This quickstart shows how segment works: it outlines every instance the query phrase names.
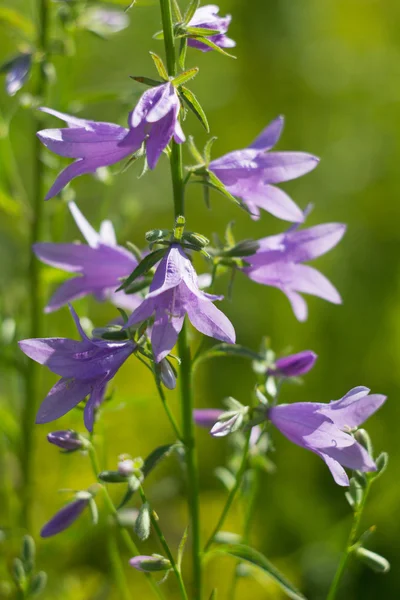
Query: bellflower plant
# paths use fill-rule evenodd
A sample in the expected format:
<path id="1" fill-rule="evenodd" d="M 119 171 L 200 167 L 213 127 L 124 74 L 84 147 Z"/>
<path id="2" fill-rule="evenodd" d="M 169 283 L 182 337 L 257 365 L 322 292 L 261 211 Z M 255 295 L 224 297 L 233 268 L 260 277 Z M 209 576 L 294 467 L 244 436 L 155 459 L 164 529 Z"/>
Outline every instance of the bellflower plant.
<path id="1" fill-rule="evenodd" d="M 267 126 L 248 148 L 231 152 L 209 163 L 209 168 L 219 179 L 231 194 L 241 199 L 247 206 L 254 219 L 258 219 L 260 215 L 260 208 L 283 220 L 300 223 L 305 219 L 301 210 L 286 193 L 273 185 L 297 178 L 313 170 L 318 165 L 319 159 L 313 155 L 301 152 L 270 152 L 271 148 L 277 143 L 281 135 L 284 123 L 283 117 L 278 117 Z"/>
<path id="2" fill-rule="evenodd" d="M 296 379 L 312 370 L 317 357 L 311 349 L 278 358 L 264 335 L 260 352 L 237 343 L 234 325 L 214 303 L 224 298 L 214 293 L 221 277 L 230 272 L 229 295 L 238 324 L 238 338 L 249 337 L 252 324 L 246 303 L 237 304 L 232 278 L 239 270 L 255 282 L 278 288 L 287 296 L 297 320 L 306 321 L 309 311 L 301 294 L 311 294 L 339 305 L 342 297 L 329 280 L 307 263 L 334 248 L 344 236 L 345 224 L 327 223 L 299 229 L 307 214 L 277 185 L 302 176 L 316 168 L 320 160 L 311 153 L 273 150 L 281 136 L 284 117 L 275 118 L 248 147 L 211 160 L 212 136 L 201 153 L 191 135 L 186 142 L 196 164 L 185 167 L 183 147 L 192 112 L 208 133 L 210 128 L 205 111 L 189 85 L 200 69 L 187 65 L 193 49 L 215 52 L 215 61 L 231 57 L 225 50 L 236 45 L 227 35 L 231 16 L 219 17 L 219 7 L 190 0 L 181 12 L 180 0 L 159 0 L 163 30 L 153 37 L 164 42 L 165 59 L 151 52 L 159 78 L 132 75 L 133 83 L 149 86 L 128 116 L 128 127 L 79 118 L 46 107 L 32 112 L 39 141 L 54 154 L 75 160 L 58 175 L 45 199 L 53 198 L 77 177 L 120 162 L 144 157 L 144 172 L 155 169 L 163 152 L 171 168 L 173 212 L 167 224 L 152 223 L 145 236 L 149 248 L 133 254 L 118 244 L 112 223 L 105 219 L 97 232 L 73 202 L 68 207 L 86 243 L 54 243 L 54 236 L 43 240 L 42 212 L 46 165 L 35 141 L 30 238 L 35 256 L 43 263 L 75 275 L 59 286 L 44 310 L 49 313 L 72 301 L 92 294 L 97 301 L 110 301 L 115 314 L 111 325 L 97 324 L 89 338 L 73 308 L 69 306 L 81 339 L 41 336 L 41 296 L 40 261 L 29 262 L 29 331 L 19 343 L 22 353 L 60 377 L 40 406 L 35 422 L 46 423 L 60 418 L 86 400 L 82 411 L 89 436 L 67 429 L 48 433 L 48 441 L 63 450 L 63 461 L 76 449 L 75 460 L 90 461 L 95 485 L 76 496 L 43 527 L 41 535 L 48 538 L 68 528 L 88 506 L 96 523 L 97 510 L 92 496 L 100 489 L 108 525 L 100 535 L 121 537 L 108 543 L 115 572 L 118 597 L 129 598 L 122 560 L 143 574 L 155 597 L 165 598 L 159 584 L 172 575 L 181 600 L 204 600 L 211 592 L 203 588 L 203 566 L 220 553 L 265 572 L 291 599 L 305 597 L 264 555 L 249 546 L 261 479 L 277 468 L 271 461 L 273 426 L 292 442 L 322 457 L 338 485 L 348 488 L 345 496 L 355 514 L 347 545 L 326 600 L 336 599 L 344 570 L 351 556 L 385 561 L 364 548 L 366 535 L 359 536 L 361 516 L 372 484 L 387 466 L 387 453 L 375 456 L 368 433 L 358 427 L 384 404 L 386 397 L 359 386 L 332 403 L 296 402 Z M 97 450 L 108 430 L 96 435 L 99 419 L 113 419 L 112 411 L 97 411 L 105 396 L 107 385 L 132 353 L 147 369 L 170 426 L 169 437 L 144 457 L 135 457 L 135 436 L 120 435 L 131 445 L 114 462 L 116 470 L 101 470 Z M 40 0 L 37 46 L 7 65 L 9 94 L 18 90 L 38 62 L 33 96 L 47 102 L 51 76 L 51 25 L 57 18 L 67 37 L 73 28 L 115 33 L 129 25 L 126 15 L 93 6 L 88 9 L 68 2 L 54 15 L 52 3 Z M 261 209 L 294 224 L 285 233 L 235 241 L 231 224 L 225 228 L 224 242 L 216 230 L 213 243 L 201 232 L 191 230 L 186 207 L 190 200 L 191 183 L 201 184 L 207 206 L 210 194 L 218 191 L 257 220 Z M 253 378 L 246 405 L 231 397 L 224 399 L 228 410 L 195 408 L 194 377 L 201 362 L 222 357 L 244 360 L 253 367 Z M 202 540 L 203 532 L 195 425 L 208 428 L 213 436 L 230 438 L 227 466 L 215 471 L 227 490 L 226 502 L 208 539 Z M 147 494 L 147 476 L 172 454 L 178 454 L 183 466 L 188 509 L 187 523 L 177 525 L 175 533 L 185 531 L 178 548 L 173 547 Z M 24 379 L 21 419 L 22 525 L 27 530 L 31 511 L 33 435 L 38 385 L 34 365 L 15 361 L 18 376 Z M 247 509 L 241 534 L 222 530 L 229 510 L 238 496 Z M 151 533 L 159 539 L 163 554 L 143 554 L 141 542 L 152 543 Z M 45 129 L 45 112 L 66 122 L 65 128 Z M 179 393 L 180 421 L 167 395 L 177 386 Z M 151 396 L 154 434 L 158 433 L 160 413 Z M 208 269 L 199 277 L 196 272 L 197 258 L 205 258 Z M 116 504 L 107 486 L 117 484 L 122 492 Z M 209 341 L 191 339 L 188 322 Z M 281 390 L 291 388 L 291 404 L 281 404 Z M 187 582 L 184 552 L 190 552 L 191 582 Z M 16 581 L 25 594 L 24 565 Z M 146 222 L 154 217 L 150 202 L 146 209 Z M 234 598 L 239 570 L 229 588 Z M 153 575 L 165 571 L 165 578 L 158 583 Z M 210 226 L 220 223 L 220 217 L 207 220 Z M 127 554 L 120 558 L 122 540 Z M 126 508 L 132 500 L 140 506 Z M 140 182 L 134 190 L 140 196 Z"/>
<path id="3" fill-rule="evenodd" d="M 50 312 L 58 309 L 73 300 L 87 295 L 92 294 L 99 300 L 109 299 L 117 306 L 129 310 L 135 309 L 140 302 L 139 296 L 115 291 L 119 284 L 121 279 L 127 276 L 138 264 L 137 259 L 127 250 L 117 244 L 114 228 L 110 221 L 103 221 L 98 234 L 92 227 L 75 204 L 71 202 L 69 208 L 77 226 L 89 245 L 77 244 L 38 243 L 33 246 L 33 250 L 38 258 L 44 263 L 69 272 L 78 273 L 78 276 L 64 282 L 54 294 L 45 308 L 45 312 Z"/>
<path id="4" fill-rule="evenodd" d="M 154 313 L 154 321 L 151 334 L 151 342 L 156 362 L 160 362 L 172 349 L 176 342 L 186 314 L 194 327 L 203 334 L 228 343 L 235 343 L 235 332 L 230 320 L 212 303 L 222 297 L 205 293 L 199 289 L 196 273 L 189 259 L 178 244 L 172 244 L 160 263 L 157 269 L 148 294 L 141 304 L 128 319 L 127 327 L 148 320 Z"/>
<path id="5" fill-rule="evenodd" d="M 66 338 L 48 338 L 28 339 L 20 341 L 19 345 L 22 351 L 33 360 L 48 367 L 54 373 L 62 378 L 54 385 L 40 406 L 36 419 L 36 423 L 46 423 L 57 419 L 64 415 L 80 403 L 86 396 L 90 396 L 84 408 L 84 421 L 88 430 L 92 431 L 94 422 L 95 410 L 102 401 L 107 383 L 111 380 L 122 365 L 135 350 L 135 345 L 132 341 L 122 342 L 113 342 L 96 339 L 90 339 L 83 330 L 78 317 L 74 310 L 70 307 L 71 313 L 81 338 L 79 342 Z"/>

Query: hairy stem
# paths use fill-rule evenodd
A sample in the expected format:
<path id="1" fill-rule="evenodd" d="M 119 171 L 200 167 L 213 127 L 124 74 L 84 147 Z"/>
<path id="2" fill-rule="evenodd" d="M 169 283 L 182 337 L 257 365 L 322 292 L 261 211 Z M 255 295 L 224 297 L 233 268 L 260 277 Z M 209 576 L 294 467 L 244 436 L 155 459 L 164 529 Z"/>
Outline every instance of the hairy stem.
<path id="1" fill-rule="evenodd" d="M 120 534 L 129 553 L 133 556 L 137 556 L 141 554 L 127 530 L 120 525 L 118 519 L 118 512 L 106 487 L 103 483 L 98 480 L 98 475 L 100 470 L 96 451 L 92 443 L 89 447 L 88 451 L 93 473 L 97 481 L 99 481 L 103 494 L 104 500 L 110 515 L 114 518 L 116 523 L 119 527 Z M 164 600 L 164 596 L 157 584 L 149 573 L 144 573 L 145 576 L 150 586 L 160 600 Z"/>
<path id="2" fill-rule="evenodd" d="M 247 464 L 249 447 L 250 439 L 250 431 L 246 437 L 245 447 L 244 445 L 242 460 L 236 475 L 235 483 L 229 493 L 227 500 L 220 517 L 213 531 L 204 548 L 204 552 L 206 552 L 214 541 L 215 537 L 222 527 L 228 513 L 235 497 L 242 483 Z"/>
<path id="3" fill-rule="evenodd" d="M 29 321 L 29 337 L 34 338 L 39 337 L 41 316 L 39 280 L 39 264 L 32 251 L 32 245 L 40 239 L 44 203 L 43 190 L 44 166 L 41 159 L 41 144 L 36 135 L 37 131 L 43 128 L 42 118 L 40 111 L 36 111 L 33 121 L 34 133 L 33 155 L 34 159 L 32 189 L 32 209 L 28 252 L 30 257 L 28 265 L 28 291 Z M 32 496 L 32 469 L 34 453 L 34 429 L 36 406 L 36 365 L 35 361 L 29 361 L 25 376 L 25 398 L 22 416 L 22 439 L 21 460 L 24 484 L 22 494 L 22 523 L 25 528 L 30 529 L 30 511 Z M 48 5 L 48 0 L 38 0 L 38 15 L 37 48 L 43 55 L 43 61 L 39 66 L 35 93 L 36 97 L 42 100 L 46 94 L 47 80 L 45 69 L 45 64 L 48 54 L 48 28 L 49 24 Z"/>
<path id="4" fill-rule="evenodd" d="M 363 513 L 369 493 L 372 481 L 367 477 L 367 485 L 365 489 L 361 503 L 357 508 L 354 513 L 352 526 L 350 532 L 345 550 L 343 553 L 330 588 L 327 596 L 327 600 L 333 600 L 336 598 L 340 583 L 350 558 L 352 553 L 355 548 L 355 545 L 360 524 Z"/>
<path id="5" fill-rule="evenodd" d="M 193 589 L 192 600 L 200 600 L 202 583 L 199 505 L 199 491 L 197 457 L 195 442 L 193 416 L 193 401 L 191 380 L 192 368 L 191 354 L 187 337 L 187 328 L 185 323 L 178 339 L 179 356 L 181 360 L 180 373 L 180 393 L 182 416 L 182 426 L 186 460 L 188 501 L 190 518 L 192 545 Z M 184 190 L 182 156 L 182 148 L 172 140 L 170 162 L 173 191 L 175 217 L 184 216 Z M 171 0 L 160 0 L 165 49 L 167 66 L 169 76 L 175 76 L 177 71 L 175 42 L 173 28 Z"/>

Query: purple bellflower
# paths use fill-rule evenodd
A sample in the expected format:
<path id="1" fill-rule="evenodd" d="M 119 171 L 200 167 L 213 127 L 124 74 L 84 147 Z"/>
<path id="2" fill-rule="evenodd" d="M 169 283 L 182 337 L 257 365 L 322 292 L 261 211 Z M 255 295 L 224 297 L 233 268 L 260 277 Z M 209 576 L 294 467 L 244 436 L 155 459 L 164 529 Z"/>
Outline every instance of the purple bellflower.
<path id="1" fill-rule="evenodd" d="M 231 48 L 236 45 L 235 41 L 226 36 L 231 20 L 231 15 L 227 15 L 223 17 L 218 16 L 219 7 L 215 5 L 206 5 L 199 8 L 195 11 L 194 15 L 188 24 L 188 27 L 193 27 L 214 30 L 218 30 L 220 33 L 212 35 L 207 38 L 216 45 L 221 48 Z M 211 47 L 203 43 L 198 39 L 193 39 L 189 37 L 188 41 L 188 45 L 204 52 L 212 51 Z"/>
<path id="2" fill-rule="evenodd" d="M 80 341 L 64 338 L 47 338 L 27 339 L 19 342 L 20 349 L 30 358 L 40 364 L 44 364 L 54 373 L 61 376 L 60 380 L 54 385 L 42 403 L 37 414 L 36 422 L 42 424 L 58 419 L 74 408 L 87 396 L 89 397 L 84 410 L 84 422 L 88 430 L 92 431 L 94 422 L 95 410 L 103 400 L 106 386 L 127 359 L 135 351 L 135 345 L 132 341 L 120 342 L 113 342 L 96 339 L 91 339 L 84 333 L 77 315 L 70 305 L 71 313 L 81 337 Z"/>
<path id="3" fill-rule="evenodd" d="M 6 80 L 5 85 L 7 94 L 11 96 L 15 95 L 23 86 L 29 77 L 32 61 L 32 55 L 28 53 L 22 53 L 7 62 L 0 67 L 0 73 L 6 73 Z"/>
<path id="4" fill-rule="evenodd" d="M 41 537 L 45 538 L 53 536 L 63 531 L 72 525 L 78 518 L 88 505 L 92 496 L 89 492 L 80 492 L 78 495 L 79 497 L 65 506 L 56 513 L 49 522 L 45 524 L 40 533 Z"/>
<path id="5" fill-rule="evenodd" d="M 299 353 L 283 357 L 275 361 L 275 367 L 268 370 L 268 374 L 281 376 L 282 377 L 298 377 L 307 373 L 312 369 L 317 359 L 317 355 L 313 351 L 307 350 Z"/>
<path id="6" fill-rule="evenodd" d="M 191 262 L 178 244 L 174 244 L 169 249 L 158 266 L 148 293 L 141 305 L 130 315 L 126 327 L 145 321 L 155 314 L 154 324 L 151 333 L 151 340 L 155 359 L 157 363 L 167 356 L 175 344 L 186 314 L 194 327 L 203 334 L 229 343 L 235 343 L 235 331 L 230 321 L 219 309 L 214 306 L 213 301 L 222 299 L 222 297 L 208 294 L 200 290 L 198 286 L 197 276 Z"/>
<path id="7" fill-rule="evenodd" d="M 329 223 L 315 226 L 308 229 L 300 230 L 294 229 L 282 234 L 271 236 L 258 240 L 259 247 L 255 254 L 245 258 L 250 266 L 243 269 L 250 279 L 258 283 L 275 287 L 284 292 L 290 302 L 296 318 L 300 321 L 306 321 L 308 314 L 307 305 L 299 292 L 317 296 L 335 304 L 341 304 L 341 297 L 336 289 L 325 276 L 312 267 L 303 263 L 323 255 L 337 245 L 345 233 L 346 226 L 338 223 Z"/>
<path id="8" fill-rule="evenodd" d="M 176 90 L 172 83 L 168 82 L 161 85 L 150 88 L 143 94 L 135 108 L 129 115 L 130 130 L 127 136 L 119 142 L 119 148 L 133 148 L 136 152 L 145 141 L 147 161 L 150 169 L 154 169 L 160 156 L 172 139 L 177 143 L 182 143 L 186 140 L 179 121 L 180 101 Z"/>
<path id="9" fill-rule="evenodd" d="M 84 442 L 75 431 L 71 430 L 61 430 L 59 431 L 52 432 L 47 435 L 47 440 L 51 443 L 57 446 L 62 449 L 71 452 L 80 449 L 84 446 Z"/>
<path id="10" fill-rule="evenodd" d="M 42 262 L 65 271 L 78 274 L 78 276 L 67 280 L 58 289 L 52 297 L 46 307 L 44 312 L 51 312 L 58 309 L 74 299 L 92 294 L 99 300 L 109 300 L 118 307 L 130 310 L 134 310 L 140 302 L 140 298 L 134 294 L 130 295 L 123 292 L 115 292 L 123 277 L 127 277 L 137 265 L 137 260 L 128 250 L 117 244 L 114 230 L 111 221 L 102 221 L 99 234 L 95 231 L 74 203 L 70 203 L 69 208 L 77 225 L 88 244 L 38 243 L 33 245 L 33 251 Z"/>
<path id="11" fill-rule="evenodd" d="M 369 395 L 369 389 L 361 386 L 352 389 L 342 398 L 327 404 L 310 402 L 306 403 L 283 404 L 270 408 L 267 413 L 270 420 L 280 431 L 287 438 L 294 443 L 315 453 L 324 460 L 338 485 L 349 486 L 349 479 L 343 467 L 364 472 L 375 471 L 376 466 L 372 458 L 364 447 L 354 439 L 350 433 L 352 429 L 359 427 L 365 420 L 379 409 L 386 399 L 384 395 L 374 394 Z"/>
<path id="12" fill-rule="evenodd" d="M 45 198 L 47 200 L 55 196 L 73 179 L 78 176 L 89 173 L 94 173 L 98 168 L 112 165 L 129 156 L 139 148 L 126 145 L 120 147 L 120 143 L 128 133 L 127 129 L 116 124 L 82 119 L 52 109 L 41 107 L 40 110 L 56 117 L 66 122 L 69 127 L 42 130 L 37 133 L 38 139 L 50 150 L 60 156 L 77 159 L 73 163 L 66 167 L 57 177 Z"/>
<path id="13" fill-rule="evenodd" d="M 260 215 L 260 208 L 283 220 L 299 223 L 304 221 L 304 215 L 300 209 L 287 194 L 272 184 L 276 184 L 297 178 L 311 171 L 318 165 L 319 159 L 311 154 L 300 152 L 268 152 L 279 140 L 284 122 L 283 117 L 278 117 L 267 126 L 248 148 L 231 152 L 209 163 L 209 168 L 222 182 L 231 194 L 241 199 L 248 207 L 254 219 L 258 219 Z"/>

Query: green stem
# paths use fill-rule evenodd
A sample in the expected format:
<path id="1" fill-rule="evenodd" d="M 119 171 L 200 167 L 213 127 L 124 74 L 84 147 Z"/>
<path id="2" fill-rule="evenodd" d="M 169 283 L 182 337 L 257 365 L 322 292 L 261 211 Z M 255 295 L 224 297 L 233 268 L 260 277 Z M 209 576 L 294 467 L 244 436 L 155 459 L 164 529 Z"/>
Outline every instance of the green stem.
<path id="1" fill-rule="evenodd" d="M 39 280 L 39 263 L 32 251 L 32 247 L 40 238 L 44 202 L 43 193 L 44 166 L 41 159 L 41 143 L 36 135 L 37 131 L 43 128 L 42 117 L 40 111 L 35 111 L 33 122 L 33 154 L 34 160 L 32 190 L 32 210 L 28 251 L 30 257 L 28 267 L 28 304 L 30 313 L 29 338 L 39 338 L 41 314 Z M 25 377 L 25 399 L 22 417 L 22 439 L 21 460 L 24 484 L 22 494 L 22 523 L 28 530 L 30 527 L 30 511 L 32 496 L 32 469 L 34 453 L 34 428 L 36 408 L 36 365 L 33 361 L 29 361 Z M 38 0 L 38 17 L 37 48 L 43 55 L 43 61 L 40 65 L 34 96 L 42 101 L 46 93 L 47 81 L 45 70 L 45 64 L 48 54 L 48 24 L 49 20 L 47 0 Z"/>
<path id="2" fill-rule="evenodd" d="M 161 384 L 158 378 L 157 374 L 154 374 L 157 388 L 159 395 L 165 411 L 172 427 L 179 441 L 184 442 L 183 437 L 176 422 L 175 418 L 171 411 L 169 407 Z"/>
<path id="3" fill-rule="evenodd" d="M 171 563 L 173 570 L 178 582 L 182 599 L 184 600 L 188 600 L 188 598 L 182 576 L 179 568 L 170 549 L 168 544 L 160 527 L 158 522 L 158 518 L 152 509 L 150 507 L 150 514 L 151 522 L 152 526 L 158 537 L 161 545 L 167 557 Z M 143 504 L 149 504 L 146 497 L 145 493 L 142 487 L 139 490 Z"/>
<path id="4" fill-rule="evenodd" d="M 241 486 L 243 478 L 246 468 L 247 464 L 249 447 L 250 441 L 250 432 L 246 435 L 245 447 L 244 445 L 242 460 L 236 475 L 235 483 L 231 490 L 229 494 L 225 505 L 220 517 L 212 533 L 205 546 L 204 551 L 205 553 L 214 541 L 215 537 L 220 530 L 224 522 L 232 504 L 237 492 Z"/>
<path id="5" fill-rule="evenodd" d="M 108 536 L 108 546 L 110 562 L 113 570 L 114 578 L 120 590 L 121 596 L 121 600 L 131 600 L 131 595 L 129 587 L 128 587 L 117 543 L 116 537 L 112 531 Z"/>
<path id="6" fill-rule="evenodd" d="M 180 372 L 180 392 L 182 416 L 182 424 L 188 484 L 187 488 L 192 540 L 193 590 L 192 600 L 200 600 L 202 583 L 199 501 L 198 466 L 194 432 L 193 413 L 193 401 L 191 380 L 192 368 L 191 354 L 187 337 L 187 328 L 185 322 L 178 339 L 178 348 L 181 361 Z M 170 165 L 173 190 L 175 217 L 184 216 L 184 190 L 182 152 L 181 146 L 172 139 L 171 146 Z M 161 11 L 167 67 L 169 76 L 175 76 L 177 71 L 175 42 L 173 27 L 171 0 L 160 0 Z"/>
<path id="7" fill-rule="evenodd" d="M 138 556 L 140 553 L 136 545 L 126 529 L 119 525 L 118 516 L 118 512 L 106 487 L 103 483 L 99 482 L 102 490 L 105 503 L 110 514 L 115 520 L 119 527 L 120 534 L 129 552 L 133 556 Z M 88 448 L 88 452 L 91 463 L 93 473 L 97 481 L 100 470 L 96 451 L 92 443 Z M 144 573 L 145 576 L 150 586 L 160 600 L 164 599 L 163 594 L 157 584 L 149 573 Z"/>
<path id="8" fill-rule="evenodd" d="M 327 596 L 327 600 L 335 600 L 341 580 L 351 555 L 355 548 L 358 531 L 363 513 L 369 493 L 372 481 L 367 477 L 367 485 L 364 492 L 362 500 L 360 504 L 354 513 L 353 521 L 345 550 L 340 561 L 330 588 Z"/>

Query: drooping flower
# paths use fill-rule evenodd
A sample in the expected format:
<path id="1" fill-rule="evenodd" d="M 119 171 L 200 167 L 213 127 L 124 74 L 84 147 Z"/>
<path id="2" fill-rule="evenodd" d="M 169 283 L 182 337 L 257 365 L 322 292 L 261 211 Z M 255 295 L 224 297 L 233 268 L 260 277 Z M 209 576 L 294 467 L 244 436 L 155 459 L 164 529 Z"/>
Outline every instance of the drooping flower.
<path id="1" fill-rule="evenodd" d="M 6 92 L 11 96 L 15 95 L 23 86 L 29 77 L 32 61 L 32 55 L 28 53 L 22 53 L 7 62 L 0 67 L 0 73 L 6 73 L 6 83 L 5 81 Z"/>
<path id="2" fill-rule="evenodd" d="M 197 9 L 192 18 L 188 23 L 188 27 L 193 27 L 213 30 L 217 30 L 220 32 L 206 37 L 220 48 L 231 48 L 236 45 L 235 41 L 231 39 L 226 35 L 231 21 L 231 15 L 227 15 L 224 17 L 218 16 L 219 11 L 219 7 L 215 5 L 206 5 Z M 204 52 L 212 51 L 211 47 L 203 43 L 199 39 L 195 39 L 188 37 L 188 45 Z"/>
<path id="3" fill-rule="evenodd" d="M 284 117 L 279 117 L 268 125 L 248 148 L 231 152 L 209 163 L 209 168 L 222 182 L 231 194 L 241 199 L 248 207 L 254 219 L 258 219 L 260 215 L 260 208 L 283 220 L 300 223 L 304 221 L 304 215 L 300 209 L 287 194 L 272 184 L 276 184 L 297 178 L 311 171 L 318 165 L 319 159 L 311 154 L 300 152 L 268 152 L 279 140 L 284 122 Z"/>
<path id="4" fill-rule="evenodd" d="M 269 408 L 267 413 L 270 420 L 281 432 L 287 438 L 294 443 L 315 453 L 324 460 L 338 485 L 349 486 L 349 479 L 343 467 L 366 472 L 376 470 L 376 466 L 372 458 L 364 447 L 350 434 L 351 430 L 358 427 L 370 416 L 379 409 L 386 399 L 384 395 L 374 394 L 369 395 L 370 389 L 361 386 L 352 389 L 342 398 L 329 404 L 309 402 L 303 402 L 291 404 L 283 404 Z"/>
<path id="5" fill-rule="evenodd" d="M 130 130 L 127 136 L 119 142 L 119 148 L 133 148 L 137 151 L 145 141 L 147 161 L 150 169 L 154 169 L 160 156 L 173 137 L 176 143 L 182 143 L 186 140 L 179 121 L 180 101 L 176 90 L 172 83 L 168 82 L 161 85 L 150 88 L 143 94 L 135 108 L 129 115 L 129 122 Z"/>
<path id="6" fill-rule="evenodd" d="M 314 226 L 308 229 L 300 230 L 294 229 L 282 234 L 271 236 L 258 240 L 259 247 L 255 254 L 245 258 L 250 266 L 243 269 L 250 279 L 258 283 L 275 287 L 284 292 L 290 302 L 296 318 L 300 321 L 306 321 L 308 313 L 307 306 L 299 292 L 317 296 L 335 304 L 341 304 L 341 297 L 336 289 L 325 276 L 312 267 L 303 263 L 323 255 L 338 244 L 345 232 L 347 226 L 337 223 L 331 223 Z"/>
<path id="7" fill-rule="evenodd" d="M 72 525 L 82 513 L 88 505 L 92 496 L 89 492 L 79 492 L 75 500 L 69 503 L 57 512 L 52 518 L 42 529 L 40 535 L 44 538 L 53 536 L 63 531 Z"/>
<path id="8" fill-rule="evenodd" d="M 46 365 L 52 372 L 62 376 L 60 380 L 54 385 L 40 406 L 36 419 L 36 423 L 46 423 L 57 419 L 64 415 L 89 396 L 84 411 L 84 422 L 88 430 L 92 431 L 94 422 L 95 410 L 102 401 L 104 396 L 106 386 L 129 356 L 135 351 L 136 345 L 129 340 L 124 342 L 113 342 L 97 339 L 91 339 L 84 333 L 77 315 L 71 306 L 71 313 L 81 338 L 80 342 L 67 338 L 47 338 L 27 339 L 19 342 L 20 348 L 26 355 L 40 364 Z"/>
<path id="9" fill-rule="evenodd" d="M 151 555 L 139 555 L 132 558 L 129 562 L 131 566 L 137 570 L 145 572 L 152 572 L 165 571 L 171 569 L 171 562 L 166 558 L 162 556 L 157 554 Z"/>
<path id="10" fill-rule="evenodd" d="M 191 262 L 178 244 L 173 244 L 169 249 L 158 266 L 148 294 L 140 306 L 132 313 L 127 323 L 127 327 L 146 320 L 154 314 L 154 322 L 151 333 L 151 340 L 156 362 L 160 362 L 172 349 L 182 328 L 184 320 L 186 314 L 194 327 L 203 334 L 233 344 L 235 340 L 235 333 L 232 324 L 224 314 L 214 306 L 213 302 L 223 297 L 207 294 L 199 289 L 196 274 Z"/>
<path id="11" fill-rule="evenodd" d="M 52 109 L 41 107 L 40 110 L 56 117 L 66 122 L 69 127 L 42 130 L 37 133 L 38 139 L 50 150 L 60 156 L 77 159 L 73 163 L 66 167 L 57 177 L 45 198 L 47 200 L 55 196 L 74 178 L 81 175 L 95 172 L 98 168 L 112 165 L 131 155 L 140 147 L 125 145 L 121 146 L 120 142 L 128 135 L 128 129 L 112 123 L 95 121 L 78 118 Z"/>
<path id="12" fill-rule="evenodd" d="M 312 369 L 317 359 L 317 355 L 313 351 L 308 350 L 295 354 L 286 356 L 276 360 L 274 368 L 268 370 L 269 374 L 272 374 L 284 377 L 298 377 L 307 373 Z"/>
<path id="13" fill-rule="evenodd" d="M 47 435 L 47 440 L 51 443 L 61 448 L 70 452 L 80 449 L 84 446 L 84 442 L 76 432 L 72 430 L 62 430 L 58 431 L 52 432 Z"/>
<path id="14" fill-rule="evenodd" d="M 66 280 L 57 290 L 45 308 L 45 312 L 51 312 L 58 309 L 73 300 L 92 293 L 99 300 L 109 300 L 118 307 L 130 310 L 134 310 L 140 302 L 140 298 L 133 294 L 127 294 L 115 291 L 121 282 L 121 278 L 126 277 L 132 272 L 137 265 L 137 260 L 128 250 L 117 244 L 114 230 L 111 221 L 103 221 L 98 234 L 93 228 L 74 203 L 70 203 L 69 207 L 75 222 L 88 244 L 38 243 L 34 244 L 33 251 L 42 262 L 62 270 L 78 274 L 78 276 Z"/>

